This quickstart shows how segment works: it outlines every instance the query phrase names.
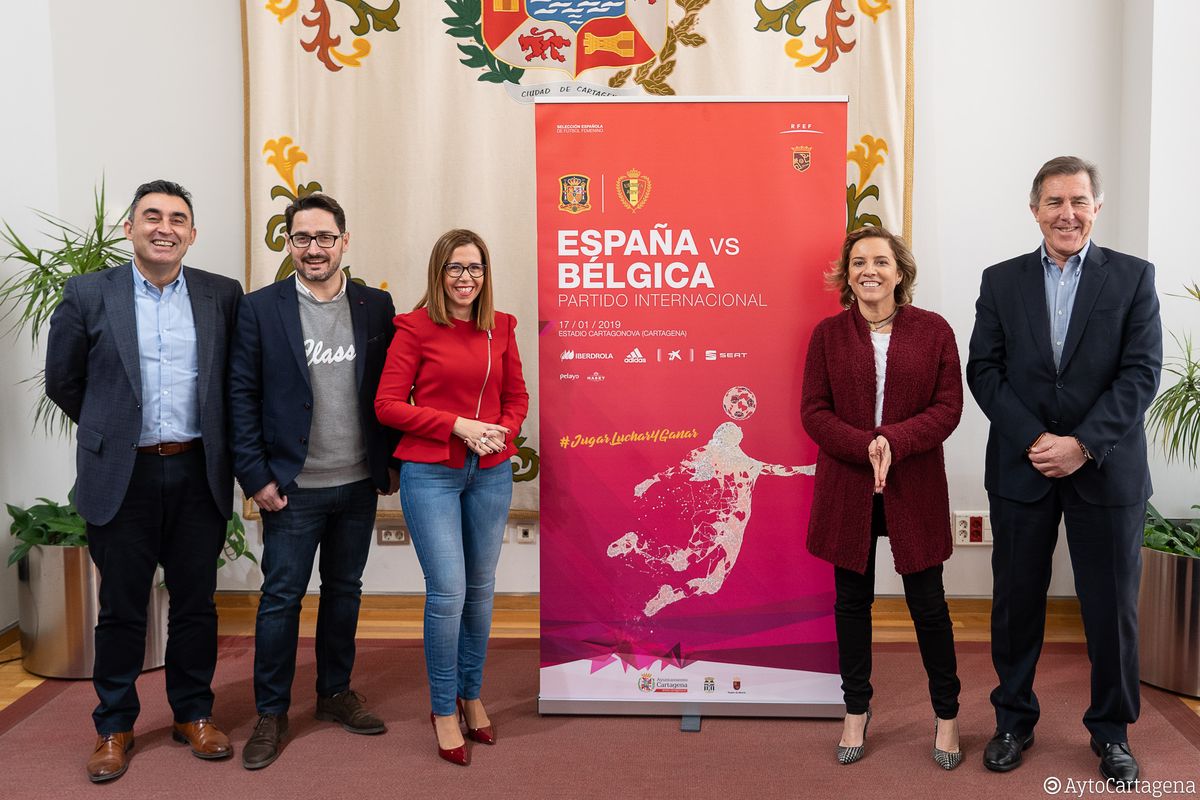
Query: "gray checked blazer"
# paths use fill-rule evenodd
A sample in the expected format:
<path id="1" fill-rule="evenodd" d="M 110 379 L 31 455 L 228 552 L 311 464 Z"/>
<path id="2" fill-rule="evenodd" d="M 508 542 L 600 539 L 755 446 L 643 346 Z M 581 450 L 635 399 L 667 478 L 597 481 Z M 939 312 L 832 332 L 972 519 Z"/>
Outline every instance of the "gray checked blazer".
<path id="1" fill-rule="evenodd" d="M 133 291 L 132 261 L 120 266 L 68 279 L 62 301 L 51 316 L 46 355 L 45 386 L 47 396 L 77 424 L 77 475 L 75 503 L 80 515 L 94 526 L 110 522 L 122 504 L 131 479 L 141 427 L 142 387 Z M 213 499 L 226 518 L 231 515 L 233 494 L 231 460 L 227 434 L 227 369 L 229 344 L 242 287 L 236 280 L 184 266 L 197 336 L 199 407 L 208 483 Z"/>

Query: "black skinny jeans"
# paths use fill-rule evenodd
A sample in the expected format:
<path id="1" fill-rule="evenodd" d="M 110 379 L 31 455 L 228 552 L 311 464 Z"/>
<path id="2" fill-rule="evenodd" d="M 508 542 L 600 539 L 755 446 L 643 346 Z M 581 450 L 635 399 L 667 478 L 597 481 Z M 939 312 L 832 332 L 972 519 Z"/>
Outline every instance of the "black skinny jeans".
<path id="1" fill-rule="evenodd" d="M 871 644 L 872 638 L 871 610 L 874 599 L 875 566 L 878 537 L 887 535 L 881 495 L 875 495 L 872 520 L 872 539 L 865 575 L 835 566 L 835 618 L 843 692 L 847 714 L 863 714 L 868 710 L 873 691 L 870 681 L 872 662 Z M 919 572 L 902 576 L 906 601 L 915 626 L 920 653 L 928 677 L 930 696 L 935 714 L 942 719 L 955 719 L 958 712 L 959 684 L 951 621 L 945 599 L 942 579 L 943 567 L 939 564 Z"/>

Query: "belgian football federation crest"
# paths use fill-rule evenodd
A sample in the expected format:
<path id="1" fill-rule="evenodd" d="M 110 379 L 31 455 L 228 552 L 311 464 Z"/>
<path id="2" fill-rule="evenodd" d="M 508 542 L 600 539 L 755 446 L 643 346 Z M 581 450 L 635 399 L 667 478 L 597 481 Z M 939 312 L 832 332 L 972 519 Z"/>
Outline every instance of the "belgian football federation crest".
<path id="1" fill-rule="evenodd" d="M 590 210 L 589 187 L 590 178 L 586 175 L 576 174 L 560 176 L 560 199 L 559 210 L 574 214 L 578 214 Z"/>
<path id="2" fill-rule="evenodd" d="M 792 164 L 795 170 L 799 172 L 804 172 L 808 170 L 811 165 L 811 156 L 812 146 L 801 146 L 792 147 Z"/>
<path id="3" fill-rule="evenodd" d="M 564 70 L 573 79 L 587 70 L 599 67 L 632 68 L 653 59 L 665 42 L 667 30 L 667 0 L 508 0 L 482 0 L 482 34 L 485 46 L 501 61 L 523 69 L 540 67 Z"/>
<path id="4" fill-rule="evenodd" d="M 651 182 L 649 178 L 643 175 L 637 169 L 632 169 L 617 179 L 617 188 L 619 197 L 623 205 L 628 209 L 635 212 L 644 207 L 649 198 L 651 187 Z"/>

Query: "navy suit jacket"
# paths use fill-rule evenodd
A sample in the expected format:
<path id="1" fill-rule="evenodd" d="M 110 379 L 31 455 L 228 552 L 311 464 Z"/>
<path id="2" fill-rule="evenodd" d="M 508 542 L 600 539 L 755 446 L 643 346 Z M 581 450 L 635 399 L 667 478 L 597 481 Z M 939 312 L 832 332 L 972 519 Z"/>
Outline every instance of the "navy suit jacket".
<path id="1" fill-rule="evenodd" d="M 296 486 L 294 482 L 306 459 L 313 412 L 313 395 L 304 345 L 295 278 L 290 277 L 246 295 L 240 303 L 230 365 L 230 413 L 235 475 L 249 498 L 274 479 L 283 494 Z M 388 491 L 390 458 L 400 434 L 379 424 L 375 414 L 374 401 L 386 354 L 393 335 L 394 306 L 389 293 L 350 281 L 347 287 L 354 337 L 358 407 L 372 480 L 379 491 Z"/>
<path id="2" fill-rule="evenodd" d="M 131 261 L 117 267 L 70 278 L 64 287 L 63 300 L 51 316 L 46 355 L 45 394 L 77 424 L 77 473 L 75 505 L 82 518 L 94 525 L 105 525 L 116 515 L 128 490 L 142 424 L 142 387 Z M 232 511 L 232 471 L 227 439 L 226 399 L 228 348 L 238 300 L 244 293 L 236 280 L 184 266 L 197 339 L 199 408 L 208 484 L 217 507 L 227 519 Z"/>
<path id="3" fill-rule="evenodd" d="M 1162 333 L 1152 263 L 1092 243 L 1084 263 L 1058 370 L 1053 362 L 1043 269 L 1038 251 L 991 266 L 983 274 L 966 371 L 968 386 L 991 423 L 986 455 L 985 486 L 990 493 L 1018 502 L 1033 502 L 1045 496 L 1054 483 L 1031 466 L 1025 451 L 1043 431 L 1078 438 L 1094 457 L 1068 478 L 1084 501 L 1101 506 L 1129 505 L 1145 501 L 1152 492 L 1142 418 L 1157 392 L 1162 360 Z"/>

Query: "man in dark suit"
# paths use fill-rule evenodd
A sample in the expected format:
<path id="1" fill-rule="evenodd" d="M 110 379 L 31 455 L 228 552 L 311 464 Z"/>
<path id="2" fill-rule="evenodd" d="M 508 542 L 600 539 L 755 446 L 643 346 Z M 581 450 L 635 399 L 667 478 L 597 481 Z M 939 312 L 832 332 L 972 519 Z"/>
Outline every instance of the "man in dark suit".
<path id="1" fill-rule="evenodd" d="M 1137 779 L 1138 766 L 1128 746 L 1127 727 L 1139 714 L 1137 606 L 1145 504 L 1151 492 L 1143 417 L 1157 390 L 1162 358 L 1161 325 L 1151 263 L 1091 243 L 1090 231 L 1104 199 L 1096 166 L 1072 156 L 1047 161 L 1034 179 L 1029 205 L 1045 239 L 1038 250 L 990 267 L 983 274 L 967 368 L 968 385 L 991 424 L 986 456 L 985 485 L 989 494 L 993 533 L 992 655 L 1000 685 L 991 694 L 998 727 L 984 754 L 985 767 L 997 772 L 1014 769 L 1031 743 L 1040 708 L 1032 685 L 1044 634 L 1046 596 L 1060 519 L 1065 518 L 1068 543 L 1091 661 L 1091 703 L 1083 718 L 1104 777 L 1127 785 Z"/>
<path id="2" fill-rule="evenodd" d="M 262 595 L 257 616 L 254 679 L 258 724 L 242 752 L 246 769 L 265 768 L 277 758 L 287 727 L 302 602 L 319 545 L 321 586 L 316 635 L 317 673 L 316 718 L 340 723 L 348 731 L 365 735 L 385 732 L 384 722 L 365 708 L 362 696 L 350 688 L 363 571 L 372 539 L 378 494 L 395 493 L 399 474 L 389 463 L 399 435 L 382 427 L 375 416 L 374 399 L 393 330 L 394 307 L 389 293 L 353 282 L 339 267 L 350 240 L 341 206 L 328 195 L 315 194 L 297 199 L 285 212 L 288 246 L 296 275 L 246 295 L 240 304 L 230 367 L 231 413 L 235 471 L 244 491 L 262 509 L 264 536 Z"/>
<path id="3" fill-rule="evenodd" d="M 170 598 L 166 660 L 167 695 L 174 714 L 174 737 L 202 759 L 224 758 L 232 753 L 228 738 L 212 723 L 212 680 L 216 659 L 217 620 L 214 602 L 217 563 L 232 505 L 232 475 L 226 435 L 226 374 L 228 342 L 242 290 L 237 281 L 181 265 L 196 236 L 190 195 L 179 184 L 158 180 L 138 187 L 123 228 L 135 251 L 131 263 L 67 280 L 61 303 L 51 317 L 45 372 L 46 393 L 77 425 L 76 507 L 86 522 L 90 554 L 101 574 L 99 619 L 95 632 L 94 684 L 100 701 L 93 715 L 99 738 L 86 770 L 93 783 L 115 779 L 126 771 L 139 704 L 135 683 L 143 662 L 149 598 L 157 565 L 161 563 Z"/>

